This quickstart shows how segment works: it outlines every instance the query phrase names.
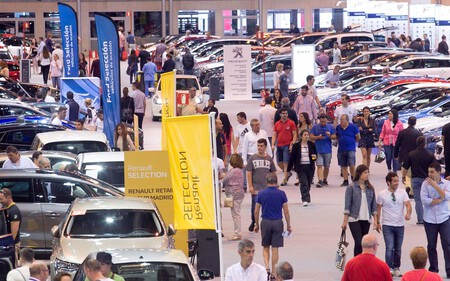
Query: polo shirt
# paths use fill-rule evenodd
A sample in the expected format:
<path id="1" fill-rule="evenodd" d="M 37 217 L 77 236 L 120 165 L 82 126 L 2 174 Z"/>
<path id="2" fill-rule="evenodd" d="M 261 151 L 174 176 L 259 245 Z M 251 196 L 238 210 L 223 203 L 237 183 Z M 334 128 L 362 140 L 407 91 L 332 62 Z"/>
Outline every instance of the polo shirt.
<path id="1" fill-rule="evenodd" d="M 288 202 L 287 198 L 286 193 L 275 186 L 270 186 L 265 189 L 259 192 L 256 199 L 256 202 L 261 205 L 261 209 L 262 211 L 261 216 L 263 219 L 274 220 L 278 220 L 283 218 L 282 212 L 282 208 L 283 204 Z"/>
<path id="2" fill-rule="evenodd" d="M 288 119 L 284 122 L 281 120 L 275 123 L 274 130 L 277 134 L 277 146 L 279 147 L 283 146 L 290 145 L 293 139 L 293 131 L 296 131 L 296 127 L 294 122 L 289 119 Z"/>
<path id="3" fill-rule="evenodd" d="M 359 134 L 359 130 L 357 126 L 353 123 L 349 123 L 348 127 L 344 130 L 341 125 L 336 126 L 336 130 L 338 138 L 338 151 L 356 151 L 356 135 Z"/>
<path id="4" fill-rule="evenodd" d="M 326 138 L 322 139 L 315 140 L 315 142 L 317 153 L 321 154 L 325 154 L 332 153 L 332 141 L 330 137 L 328 137 L 325 133 L 329 131 L 331 135 L 336 134 L 336 132 L 335 128 L 331 124 L 327 124 L 323 127 L 321 124 L 317 124 L 312 127 L 310 133 L 316 136 L 322 135 Z"/>

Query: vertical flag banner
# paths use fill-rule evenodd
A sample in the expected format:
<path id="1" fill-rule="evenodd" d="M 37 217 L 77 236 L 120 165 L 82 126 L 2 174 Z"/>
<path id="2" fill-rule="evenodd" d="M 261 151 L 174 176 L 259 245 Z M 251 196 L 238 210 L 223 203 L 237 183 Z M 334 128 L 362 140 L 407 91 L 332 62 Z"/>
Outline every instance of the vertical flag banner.
<path id="1" fill-rule="evenodd" d="M 119 49 L 118 32 L 112 19 L 105 15 L 99 13 L 95 13 L 95 21 L 98 38 L 98 50 L 100 62 L 101 78 L 104 119 L 104 127 L 103 131 L 107 137 L 110 145 L 114 145 L 114 130 L 116 125 L 120 123 L 120 72 Z"/>
<path id="2" fill-rule="evenodd" d="M 60 24 L 62 41 L 63 57 L 59 59 L 63 62 L 64 68 L 63 74 L 67 77 L 78 77 L 78 40 L 77 19 L 77 15 L 74 9 L 70 5 L 63 3 L 58 2 L 58 9 L 60 17 Z"/>
<path id="3" fill-rule="evenodd" d="M 210 135 L 210 123 L 208 115 L 195 115 L 189 116 L 169 118 L 165 119 L 163 123 L 167 137 L 167 142 L 174 201 L 174 220 L 176 229 L 215 229 L 215 222 L 213 184 L 212 155 L 211 151 L 212 147 Z"/>
<path id="4" fill-rule="evenodd" d="M 175 99 L 175 82 L 176 80 L 175 71 L 164 73 L 160 77 L 161 88 L 162 116 L 162 120 L 168 118 L 176 116 Z M 164 130 L 164 126 L 162 126 L 161 145 L 163 150 L 167 150 L 166 135 Z"/>

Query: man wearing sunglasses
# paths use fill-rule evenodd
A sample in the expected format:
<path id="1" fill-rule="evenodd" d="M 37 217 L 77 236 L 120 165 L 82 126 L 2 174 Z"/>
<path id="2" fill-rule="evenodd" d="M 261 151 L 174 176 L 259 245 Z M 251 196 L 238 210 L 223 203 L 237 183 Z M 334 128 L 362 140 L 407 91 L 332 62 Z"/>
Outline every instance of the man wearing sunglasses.
<path id="1" fill-rule="evenodd" d="M 384 238 L 386 246 L 385 256 L 385 260 L 390 269 L 391 275 L 397 277 L 401 277 L 402 275 L 400 271 L 401 260 L 401 249 L 404 236 L 405 220 L 410 220 L 412 209 L 408 195 L 404 189 L 398 188 L 399 184 L 399 178 L 397 174 L 393 172 L 389 172 L 386 177 L 387 189 L 382 190 L 376 198 L 378 210 L 379 218 L 381 217 L 381 225 L 378 221 L 378 228 L 382 228 Z M 378 232 L 381 229 L 377 229 Z"/>

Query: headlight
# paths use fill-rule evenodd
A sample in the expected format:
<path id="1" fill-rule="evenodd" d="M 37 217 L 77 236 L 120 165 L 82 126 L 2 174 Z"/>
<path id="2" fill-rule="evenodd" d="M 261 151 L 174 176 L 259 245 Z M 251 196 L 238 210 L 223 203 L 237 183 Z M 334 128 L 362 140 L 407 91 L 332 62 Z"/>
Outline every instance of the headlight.
<path id="1" fill-rule="evenodd" d="M 156 104 L 161 105 L 162 104 L 162 100 L 159 96 L 155 96 L 153 99 L 153 103 Z"/>
<path id="2" fill-rule="evenodd" d="M 80 265 L 78 264 L 68 262 L 57 259 L 55 261 L 54 267 L 55 265 L 55 271 L 56 273 L 61 272 L 73 272 L 77 271 Z"/>

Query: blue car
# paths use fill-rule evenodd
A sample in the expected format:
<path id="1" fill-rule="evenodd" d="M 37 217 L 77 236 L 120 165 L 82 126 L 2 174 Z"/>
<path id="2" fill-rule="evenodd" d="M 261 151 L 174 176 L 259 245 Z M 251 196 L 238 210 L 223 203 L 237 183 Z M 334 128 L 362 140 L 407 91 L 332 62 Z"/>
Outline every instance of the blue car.
<path id="1" fill-rule="evenodd" d="M 33 115 L 10 115 L 8 116 L 0 116 L 0 125 L 2 124 L 17 123 L 35 123 L 50 124 L 51 122 L 51 117 L 49 116 Z M 69 129 L 74 130 L 76 129 L 74 124 L 71 122 L 66 120 L 62 120 L 62 124 L 65 128 Z"/>

